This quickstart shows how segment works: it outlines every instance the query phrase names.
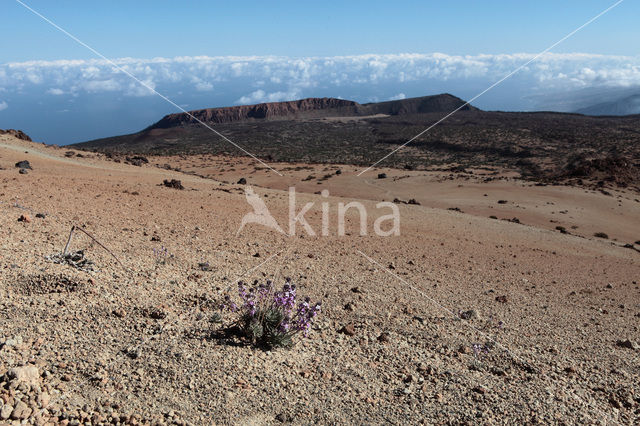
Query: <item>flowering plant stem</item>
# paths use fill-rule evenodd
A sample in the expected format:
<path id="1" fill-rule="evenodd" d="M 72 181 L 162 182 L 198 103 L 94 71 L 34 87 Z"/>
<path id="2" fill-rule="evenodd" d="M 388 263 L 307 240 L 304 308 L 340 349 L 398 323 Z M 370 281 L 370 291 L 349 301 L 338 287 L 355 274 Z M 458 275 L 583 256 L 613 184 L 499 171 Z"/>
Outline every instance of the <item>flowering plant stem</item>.
<path id="1" fill-rule="evenodd" d="M 311 304 L 308 297 L 297 303 L 296 287 L 288 279 L 280 291 L 275 290 L 271 281 L 261 284 L 256 281 L 250 288 L 242 281 L 238 283 L 238 291 L 241 303 L 237 304 L 233 302 L 230 296 L 226 296 L 221 309 L 240 314 L 237 323 L 246 338 L 254 345 L 268 348 L 281 347 L 289 347 L 293 345 L 295 335 L 301 332 L 306 337 L 310 331 L 312 322 L 320 311 L 321 303 Z"/>

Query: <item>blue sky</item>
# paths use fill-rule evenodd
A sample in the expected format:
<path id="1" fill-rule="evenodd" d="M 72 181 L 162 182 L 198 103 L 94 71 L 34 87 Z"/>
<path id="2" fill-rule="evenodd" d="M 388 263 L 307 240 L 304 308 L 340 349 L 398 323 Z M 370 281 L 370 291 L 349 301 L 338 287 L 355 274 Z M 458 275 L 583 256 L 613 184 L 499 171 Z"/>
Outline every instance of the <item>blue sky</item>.
<path id="1" fill-rule="evenodd" d="M 447 92 L 468 99 L 615 2 L 611 0 L 501 1 L 483 0 L 448 2 L 414 1 L 233 2 L 203 1 L 113 1 L 24 0 L 35 9 L 187 109 L 284 100 L 311 96 L 336 96 L 366 102 Z M 17 127 L 31 133 L 38 139 L 53 143 L 63 143 L 139 130 L 176 109 L 148 92 L 13 0 L 3 0 L 0 4 L 3 24 L 0 30 L 0 128 Z M 545 56 L 473 104 L 486 109 L 524 110 L 541 109 L 572 110 L 587 102 L 630 92 L 640 86 L 640 1 L 628 0 L 553 50 L 554 54 Z"/>
<path id="2" fill-rule="evenodd" d="M 26 0 L 26 3 L 109 57 L 119 57 L 261 55 L 309 56 L 353 55 L 371 53 L 425 53 L 440 52 L 457 55 L 487 53 L 538 52 L 615 2 L 611 0 L 526 0 L 412 1 L 395 2 L 372 0 L 304 2 L 298 1 L 192 1 L 180 2 L 161 0 L 112 1 Z M 2 62 L 44 59 L 92 58 L 91 53 L 71 41 L 12 0 L 2 0 L 3 23 L 0 34 L 5 43 L 2 49 Z M 574 52 L 629 55 L 638 55 L 640 32 L 637 20 L 640 15 L 640 1 L 627 0 L 616 8 L 558 48 L 557 52 Z"/>

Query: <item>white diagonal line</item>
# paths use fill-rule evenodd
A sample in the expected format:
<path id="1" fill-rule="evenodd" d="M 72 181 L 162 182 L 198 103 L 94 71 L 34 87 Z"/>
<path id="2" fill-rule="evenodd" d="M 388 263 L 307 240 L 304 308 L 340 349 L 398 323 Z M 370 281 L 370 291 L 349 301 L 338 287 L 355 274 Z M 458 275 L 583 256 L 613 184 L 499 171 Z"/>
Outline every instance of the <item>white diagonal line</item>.
<path id="1" fill-rule="evenodd" d="M 454 312 L 442 305 L 423 291 L 405 280 L 361 251 L 357 250 L 360 254 L 373 264 L 376 265 L 392 276 L 398 279 L 403 283 L 426 298 L 439 308 L 455 317 L 459 317 Z M 474 330 L 497 345 L 510 355 L 515 360 L 524 365 L 529 364 L 524 359 L 516 355 L 506 347 L 489 335 L 470 324 L 465 322 L 464 324 L 468 327 Z M 572 392 L 569 394 L 575 399 L 588 407 L 589 405 L 587 402 Z M 605 425 L 607 417 L 616 424 L 618 423 L 607 413 L 594 406 L 595 409 L 600 411 L 605 417 Z"/>
<path id="2" fill-rule="evenodd" d="M 480 97 L 514 75 L 522 69 L 542 56 L 599 18 L 623 2 L 625 0 L 618 0 L 618 1 L 589 20 L 541 52 L 536 55 L 531 59 L 518 67 L 502 78 L 454 110 L 449 113 L 445 116 L 392 151 L 368 167 L 356 175 L 359 176 L 365 173 L 390 156 L 424 134 Z"/>
<path id="3" fill-rule="evenodd" d="M 125 69 L 118 65 L 113 61 L 62 28 L 20 0 L 14 0 L 18 3 L 57 29 L 76 42 L 89 50 L 99 57 L 106 61 L 119 71 L 124 73 L 132 79 L 164 100 L 187 115 L 200 124 L 237 148 L 280 176 L 282 176 L 282 174 L 251 153 L 222 134 L 177 104 L 166 96 L 160 93 L 148 84 L 142 81 Z"/>
<path id="4" fill-rule="evenodd" d="M 176 323 L 188 314 L 192 313 L 192 312 L 199 307 L 197 306 L 189 311 L 177 316 L 173 321 L 168 321 L 160 327 L 160 329 L 157 333 L 150 335 L 143 339 L 136 345 L 130 345 L 127 349 L 132 347 L 139 348 L 146 344 L 149 340 L 155 336 L 160 334 Z M 261 267 L 283 251 L 285 249 L 282 249 L 262 262 L 256 266 L 251 268 L 240 274 L 236 280 L 244 276 L 253 272 Z M 114 358 L 109 364 L 104 367 L 104 369 L 108 374 L 108 370 L 114 367 L 116 363 L 120 358 L 118 357 L 123 351 L 119 351 Z M 40 411 L 40 413 L 43 413 L 46 407 L 43 407 Z"/>
<path id="5" fill-rule="evenodd" d="M 370 262 L 379 267 L 392 276 L 398 279 L 403 283 L 426 298 L 436 306 L 454 317 L 458 318 L 455 312 L 444 306 L 428 295 L 423 291 L 405 280 L 358 249 L 357 252 L 367 259 Z M 481 334 L 486 338 L 490 340 L 507 352 L 514 358 L 522 362 L 518 357 L 511 353 L 508 348 L 501 344 L 486 333 L 467 323 L 464 324 Z"/>

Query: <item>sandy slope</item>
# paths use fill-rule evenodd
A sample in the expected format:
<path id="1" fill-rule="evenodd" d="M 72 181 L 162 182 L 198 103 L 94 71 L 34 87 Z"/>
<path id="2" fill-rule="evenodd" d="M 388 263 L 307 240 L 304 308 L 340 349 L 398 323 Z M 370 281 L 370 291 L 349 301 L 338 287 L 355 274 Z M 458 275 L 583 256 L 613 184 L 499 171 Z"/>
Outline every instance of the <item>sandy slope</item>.
<path id="1" fill-rule="evenodd" d="M 318 183 L 316 179 L 335 170 L 321 166 L 296 171 L 277 165 L 286 177 L 271 176 L 242 160 L 188 157 L 182 160 L 210 179 L 150 167 L 134 167 L 98 158 L 64 158 L 64 150 L 0 137 L 0 202 L 2 238 L 0 246 L 0 376 L 9 368 L 31 362 L 43 373 L 38 386 L 12 392 L 2 404 L 17 407 L 19 398 L 33 405 L 29 419 L 157 420 L 166 422 L 271 424 L 283 421 L 333 423 L 634 423 L 640 419 L 640 350 L 616 346 L 619 339 L 640 342 L 640 253 L 620 245 L 640 239 L 640 205 L 631 193 L 599 194 L 576 188 L 523 186 L 521 182 L 505 179 L 482 184 L 481 179 L 387 170 L 388 179 L 376 179 L 377 172 L 359 179 L 347 165 L 342 174 Z M 222 295 L 241 277 L 245 279 L 291 276 L 303 293 L 324 301 L 324 309 L 316 329 L 291 350 L 260 351 L 217 336 L 211 318 Z M 402 235 L 395 237 L 359 236 L 355 211 L 348 216 L 346 236 L 312 237 L 300 231 L 292 238 L 252 224 L 236 235 L 242 216 L 250 211 L 241 186 L 232 183 L 245 176 L 281 224 L 286 223 L 288 194 L 282 190 L 294 182 L 298 190 L 298 209 L 307 201 L 316 203 L 306 219 L 319 231 L 323 198 L 312 193 L 328 188 L 332 224 L 336 222 L 337 202 L 359 199 L 370 211 L 369 231 L 376 215 L 389 213 L 374 208 L 378 200 L 416 198 L 422 205 L 400 205 Z M 126 271 L 87 237 L 77 236 L 71 247 L 84 249 L 98 270 L 90 274 L 46 261 L 46 257 L 62 250 L 72 224 L 81 225 L 122 259 Z M 183 192 L 157 185 L 167 178 L 181 179 L 186 188 Z M 19 175 L 14 163 L 27 158 L 34 168 L 28 175 Z M 591 237 L 595 231 L 607 232 L 616 242 Z M 493 214 L 500 218 L 518 217 L 523 224 L 487 218 Z M 51 396 L 48 405 L 32 396 L 44 392 Z M 459 312 L 474 310 L 476 317 L 461 320 Z M 353 337 L 338 331 L 352 323 Z M 560 223 L 576 236 L 553 230 Z M 24 213 L 31 215 L 30 223 L 16 221 Z M 168 256 L 156 256 L 154 251 L 165 246 Z M 198 263 L 210 263 L 211 271 L 202 271 Z M 487 349 L 476 354 L 473 344 Z M 310 173 L 316 178 L 301 182 Z"/>

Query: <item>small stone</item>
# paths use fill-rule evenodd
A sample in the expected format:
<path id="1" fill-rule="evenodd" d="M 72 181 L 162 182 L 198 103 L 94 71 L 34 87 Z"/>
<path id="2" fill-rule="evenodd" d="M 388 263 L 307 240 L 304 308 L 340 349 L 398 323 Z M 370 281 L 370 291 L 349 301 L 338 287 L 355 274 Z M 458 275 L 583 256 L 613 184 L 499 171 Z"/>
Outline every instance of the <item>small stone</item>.
<path id="1" fill-rule="evenodd" d="M 388 343 L 391 341 L 391 337 L 389 333 L 388 332 L 384 332 L 380 334 L 377 339 L 380 343 Z"/>
<path id="2" fill-rule="evenodd" d="M 355 327 L 352 323 L 351 323 L 342 327 L 339 331 L 339 332 L 344 334 L 348 336 L 353 336 L 356 334 Z"/>
<path id="3" fill-rule="evenodd" d="M 387 174 L 385 173 L 379 173 L 377 176 L 378 179 L 383 179 L 387 178 Z"/>
<path id="4" fill-rule="evenodd" d="M 9 419 L 13 411 L 14 410 L 12 406 L 8 404 L 4 404 L 0 410 L 0 419 L 6 420 Z"/>
<path id="5" fill-rule="evenodd" d="M 426 323 L 426 319 L 423 317 L 415 315 L 415 316 L 412 317 L 412 319 L 417 321 L 421 324 L 425 324 Z"/>
<path id="6" fill-rule="evenodd" d="M 19 174 L 24 174 L 22 175 L 28 174 L 28 171 L 26 169 L 22 168 L 20 169 L 19 170 Z"/>
<path id="7" fill-rule="evenodd" d="M 499 368 L 492 368 L 491 371 L 491 373 L 497 376 L 503 377 L 507 375 L 506 371 Z"/>
<path id="8" fill-rule="evenodd" d="M 275 418 L 278 422 L 285 423 L 291 422 L 293 420 L 292 417 L 289 416 L 283 413 L 280 413 L 276 415 Z"/>
<path id="9" fill-rule="evenodd" d="M 619 347 L 636 350 L 640 349 L 640 345 L 636 342 L 635 342 L 628 339 L 624 340 L 618 340 L 615 344 Z"/>
<path id="10" fill-rule="evenodd" d="M 18 219 L 19 222 L 30 223 L 31 223 L 32 220 L 29 215 L 25 214 L 22 214 Z"/>
<path id="11" fill-rule="evenodd" d="M 238 180 L 237 184 L 242 185 L 246 185 L 247 181 L 246 178 L 243 177 Z"/>
<path id="12" fill-rule="evenodd" d="M 119 318 L 124 318 L 126 315 L 126 311 L 123 309 L 116 309 L 114 310 L 113 311 L 113 315 L 114 315 Z"/>
<path id="13" fill-rule="evenodd" d="M 18 401 L 16 405 L 11 414 L 11 418 L 15 420 L 20 420 L 27 419 L 31 414 L 33 410 L 26 404 L 22 401 Z"/>
<path id="14" fill-rule="evenodd" d="M 613 407 L 618 409 L 622 408 L 622 406 L 615 396 L 615 395 L 611 394 L 609 398 L 609 402 Z"/>
<path id="15" fill-rule="evenodd" d="M 467 320 L 474 319 L 478 319 L 479 317 L 478 313 L 474 310 L 466 310 L 468 311 L 464 311 L 459 314 L 461 319 Z"/>
<path id="16" fill-rule="evenodd" d="M 155 319 L 163 319 L 167 317 L 167 314 L 160 308 L 156 309 L 154 309 L 149 315 L 150 318 Z"/>
<path id="17" fill-rule="evenodd" d="M 508 300 L 506 295 L 496 296 L 495 300 L 500 303 L 507 303 Z"/>
<path id="18" fill-rule="evenodd" d="M 472 351 L 470 347 L 465 345 L 460 345 L 458 349 L 458 353 L 464 354 L 468 354 Z"/>
<path id="19" fill-rule="evenodd" d="M 39 381 L 40 375 L 38 367 L 31 365 L 20 367 L 15 367 L 8 370 L 6 374 L 10 381 L 14 381 L 18 383 L 24 383 L 30 385 L 38 385 Z"/>
<path id="20" fill-rule="evenodd" d="M 48 406 L 51 398 L 50 397 L 49 393 L 45 392 L 42 392 L 42 393 L 38 395 L 37 400 L 40 406 L 40 407 L 44 408 Z"/>
<path id="21" fill-rule="evenodd" d="M 300 371 L 300 375 L 304 378 L 307 378 L 311 376 L 311 371 L 307 369 L 305 370 Z"/>
<path id="22" fill-rule="evenodd" d="M 483 387 L 481 386 L 477 386 L 473 388 L 472 387 L 472 391 L 479 394 L 484 394 L 488 391 Z"/>
<path id="23" fill-rule="evenodd" d="M 125 350 L 126 355 L 130 357 L 132 359 L 136 359 L 141 357 L 142 353 L 142 352 L 141 348 L 131 347 L 130 347 Z"/>
<path id="24" fill-rule="evenodd" d="M 37 213 L 35 216 L 36 218 L 45 219 L 46 215 L 45 217 L 45 214 L 41 213 Z"/>

